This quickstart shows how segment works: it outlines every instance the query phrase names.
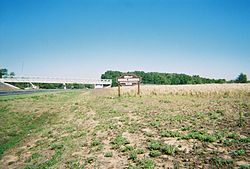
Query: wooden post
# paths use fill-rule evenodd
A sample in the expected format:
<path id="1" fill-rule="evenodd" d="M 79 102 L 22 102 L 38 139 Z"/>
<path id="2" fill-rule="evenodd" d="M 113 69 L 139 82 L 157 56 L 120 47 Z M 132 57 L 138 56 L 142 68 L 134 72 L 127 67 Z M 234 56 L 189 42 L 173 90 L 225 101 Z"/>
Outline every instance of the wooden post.
<path id="1" fill-rule="evenodd" d="M 120 98 L 120 84 L 118 82 L 118 95 Z"/>
<path id="2" fill-rule="evenodd" d="M 138 82 L 138 95 L 140 95 L 140 82 Z"/>

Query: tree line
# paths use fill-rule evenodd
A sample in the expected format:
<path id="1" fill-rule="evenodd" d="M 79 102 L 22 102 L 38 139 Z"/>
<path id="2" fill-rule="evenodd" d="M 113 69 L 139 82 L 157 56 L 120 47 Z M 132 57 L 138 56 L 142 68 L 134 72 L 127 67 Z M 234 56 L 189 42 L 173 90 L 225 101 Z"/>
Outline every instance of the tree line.
<path id="1" fill-rule="evenodd" d="M 124 73 L 124 72 L 108 70 L 103 74 L 101 76 L 102 79 L 112 79 L 112 86 L 117 86 L 116 78 L 124 74 L 134 74 L 141 77 L 142 83 L 145 84 L 153 84 L 170 85 L 189 84 L 199 84 L 218 83 L 234 83 L 232 82 L 241 83 L 246 83 L 247 81 L 247 77 L 246 75 L 242 73 L 238 76 L 236 80 L 228 81 L 224 79 L 213 79 L 201 77 L 198 75 L 192 75 L 172 73 L 168 73 L 150 72 L 138 71 L 128 72 Z"/>

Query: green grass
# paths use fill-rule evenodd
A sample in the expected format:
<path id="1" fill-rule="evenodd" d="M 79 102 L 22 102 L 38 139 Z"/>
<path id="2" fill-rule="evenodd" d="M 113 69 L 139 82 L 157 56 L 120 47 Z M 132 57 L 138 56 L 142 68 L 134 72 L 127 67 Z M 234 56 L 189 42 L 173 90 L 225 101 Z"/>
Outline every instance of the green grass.
<path id="1" fill-rule="evenodd" d="M 38 117 L 35 113 L 33 114 L 25 114 L 17 112 L 12 112 L 7 109 L 0 109 L 0 121 L 4 122 L 0 129 L 0 157 L 1 157 L 5 150 L 6 150 L 14 146 L 28 134 L 33 130 L 37 129 L 40 127 L 51 118 L 52 118 L 52 115 L 46 112 L 39 116 Z"/>

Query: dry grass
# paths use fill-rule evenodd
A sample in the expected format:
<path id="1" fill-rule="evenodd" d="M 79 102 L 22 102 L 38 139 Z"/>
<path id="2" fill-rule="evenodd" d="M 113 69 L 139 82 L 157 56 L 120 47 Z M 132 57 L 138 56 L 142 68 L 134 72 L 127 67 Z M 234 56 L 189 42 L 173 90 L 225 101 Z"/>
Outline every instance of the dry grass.
<path id="1" fill-rule="evenodd" d="M 11 96 L 0 98 L 0 108 L 8 109 L 7 113 L 16 112 L 27 114 L 36 113 L 38 117 L 46 112 L 50 114 L 50 119 L 24 137 L 21 142 L 5 152 L 0 163 L 2 168 L 18 168 L 23 167 L 38 168 L 132 168 L 233 168 L 250 164 L 250 85 L 232 84 L 224 84 L 221 85 L 144 86 L 141 87 L 142 95 L 136 96 L 136 87 L 122 87 L 122 97 L 117 97 L 117 88 L 96 90 L 45 94 L 35 94 L 17 97 Z M 4 124 L 0 123 L 1 129 Z"/>

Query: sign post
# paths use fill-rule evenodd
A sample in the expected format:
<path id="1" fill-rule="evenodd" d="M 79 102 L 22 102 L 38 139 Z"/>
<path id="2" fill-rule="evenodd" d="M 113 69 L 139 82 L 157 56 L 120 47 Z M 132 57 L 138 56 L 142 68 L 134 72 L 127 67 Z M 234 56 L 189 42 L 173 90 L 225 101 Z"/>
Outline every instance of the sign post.
<path id="1" fill-rule="evenodd" d="M 140 95 L 140 77 L 136 75 L 132 74 L 125 74 L 127 75 L 123 75 L 117 78 L 118 88 L 118 96 L 120 97 L 121 94 L 120 91 L 121 86 L 132 86 L 137 84 L 138 85 L 138 89 L 137 94 Z"/>
<path id="2" fill-rule="evenodd" d="M 120 98 L 120 84 L 118 84 L 118 95 Z"/>

